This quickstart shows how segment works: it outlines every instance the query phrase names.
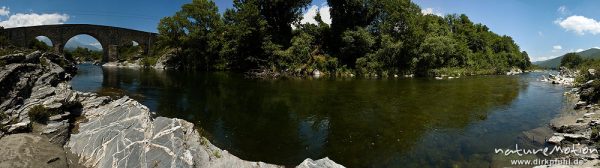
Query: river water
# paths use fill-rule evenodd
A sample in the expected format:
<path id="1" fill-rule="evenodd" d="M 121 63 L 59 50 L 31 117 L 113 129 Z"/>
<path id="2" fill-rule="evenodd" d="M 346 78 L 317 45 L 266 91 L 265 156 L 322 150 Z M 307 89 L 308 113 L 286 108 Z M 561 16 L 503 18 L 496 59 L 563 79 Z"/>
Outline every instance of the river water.
<path id="1" fill-rule="evenodd" d="M 524 138 L 524 131 L 546 126 L 551 119 L 559 114 L 565 103 L 563 96 L 564 88 L 537 81 L 541 74 L 531 73 L 518 76 L 483 76 L 446 80 L 437 80 L 421 78 L 407 79 L 295 79 L 267 80 L 245 79 L 241 74 L 229 73 L 191 73 L 164 71 L 105 68 L 92 65 L 82 64 L 71 84 L 75 90 L 95 92 L 105 95 L 127 95 L 139 101 L 161 116 L 181 118 L 199 125 L 212 143 L 243 159 L 286 165 L 296 165 L 306 158 L 316 159 L 326 157 L 348 167 L 493 167 L 509 164 L 506 158 L 494 154 L 494 148 L 514 148 L 515 144 L 523 146 L 531 145 L 530 139 Z"/>

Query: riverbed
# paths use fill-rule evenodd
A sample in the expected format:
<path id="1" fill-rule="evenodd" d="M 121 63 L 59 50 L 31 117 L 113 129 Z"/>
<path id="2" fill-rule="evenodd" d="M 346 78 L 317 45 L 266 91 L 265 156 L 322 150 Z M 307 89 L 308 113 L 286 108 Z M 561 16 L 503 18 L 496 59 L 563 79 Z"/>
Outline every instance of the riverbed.
<path id="1" fill-rule="evenodd" d="M 319 78 L 267 80 L 247 79 L 241 74 L 220 72 L 210 73 L 189 73 L 170 71 L 142 70 L 111 68 L 82 64 L 71 84 L 75 90 L 118 96 L 127 95 L 139 101 L 161 116 L 181 118 L 199 125 L 204 135 L 217 146 L 243 159 L 285 165 L 296 165 L 306 158 L 319 158 L 328 157 L 340 164 L 350 167 L 486 167 L 509 164 L 506 160 L 493 154 L 495 148 L 512 148 L 517 144 L 526 146 L 531 144 L 522 132 L 546 126 L 561 111 L 566 101 L 563 97 L 564 87 L 538 81 L 540 73 L 530 73 L 517 76 L 482 76 L 445 80 L 417 78 L 362 79 L 358 78 Z"/>

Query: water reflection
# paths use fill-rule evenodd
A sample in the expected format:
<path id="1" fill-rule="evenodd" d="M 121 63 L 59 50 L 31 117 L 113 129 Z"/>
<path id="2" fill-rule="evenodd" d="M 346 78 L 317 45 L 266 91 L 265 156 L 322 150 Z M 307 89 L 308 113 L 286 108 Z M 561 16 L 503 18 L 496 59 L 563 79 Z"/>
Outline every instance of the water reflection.
<path id="1" fill-rule="evenodd" d="M 470 163 L 488 167 L 492 161 L 491 154 L 493 147 L 513 144 L 521 132 L 541 125 L 556 113 L 561 101 L 561 89 L 539 85 L 531 85 L 531 78 L 498 76 L 464 78 L 452 80 L 407 79 L 377 80 L 346 79 L 280 80 L 271 81 L 244 79 L 241 75 L 229 73 L 188 73 L 145 70 L 111 69 L 82 65 L 79 71 L 91 71 L 95 73 L 80 73 L 73 82 L 74 88 L 85 91 L 97 91 L 102 88 L 118 88 L 129 94 L 143 95 L 136 98 L 160 115 L 185 119 L 201 125 L 209 139 L 218 146 L 244 159 L 289 165 L 297 164 L 306 158 L 320 158 L 328 156 L 337 162 L 350 167 L 416 167 L 420 165 L 439 166 L 474 166 Z M 98 73 L 104 74 L 101 83 L 80 81 L 98 77 Z"/>

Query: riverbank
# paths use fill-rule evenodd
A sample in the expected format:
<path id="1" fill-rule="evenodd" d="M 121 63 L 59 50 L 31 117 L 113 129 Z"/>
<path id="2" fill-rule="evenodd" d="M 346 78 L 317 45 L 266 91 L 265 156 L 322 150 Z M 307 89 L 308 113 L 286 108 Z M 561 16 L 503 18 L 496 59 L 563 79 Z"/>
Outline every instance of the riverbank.
<path id="1" fill-rule="evenodd" d="M 574 87 L 569 91 L 564 93 L 568 103 L 562 114 L 553 119 L 549 125 L 554 132 L 545 142 L 548 144 L 563 148 L 572 148 L 576 150 L 585 149 L 595 150 L 595 152 L 578 152 L 562 153 L 555 159 L 582 160 L 583 163 L 568 166 L 573 167 L 595 167 L 600 166 L 600 156 L 597 150 L 600 138 L 599 134 L 600 120 L 600 105 L 586 101 L 581 99 L 582 95 L 590 94 L 588 89 L 594 81 L 590 81 L 580 84 L 575 83 L 575 78 L 582 72 L 577 72 L 571 71 L 562 67 L 560 73 L 556 75 L 552 75 L 548 78 L 542 80 L 554 84 L 561 84 L 570 87 Z M 542 165 L 535 168 L 560 167 L 564 167 L 564 165 Z M 591 69 L 586 73 L 593 73 L 596 71 Z"/>
<path id="2" fill-rule="evenodd" d="M 0 161 L 10 167 L 21 166 L 25 163 L 36 162 L 26 158 L 45 159 L 39 167 L 60 163 L 57 167 L 78 167 L 68 160 L 75 160 L 84 167 L 284 167 L 279 165 L 242 160 L 226 151 L 218 148 L 201 135 L 193 124 L 184 120 L 173 118 L 157 117 L 147 107 L 128 97 L 114 97 L 100 96 L 94 93 L 86 93 L 72 90 L 67 82 L 74 76 L 76 68 L 72 60 L 68 60 L 61 56 L 49 53 L 34 52 L 27 54 L 13 54 L 0 57 L 3 64 L 0 74 L 1 94 L 0 108 L 3 112 L 0 116 L 0 141 L 7 141 L 14 146 L 30 147 L 33 142 L 38 148 L 27 154 L 20 153 L 22 148 L 14 149 L 19 152 L 4 148 L 0 148 L 2 152 L 8 151 L 8 154 L 0 155 Z M 344 167 L 328 159 L 315 160 L 307 159 L 296 167 Z M 36 151 L 49 151 L 66 156 L 77 156 L 73 159 L 67 157 L 43 156 L 43 152 Z M 53 144 L 46 148 L 41 141 Z M 18 157 L 19 153 L 27 157 Z"/>

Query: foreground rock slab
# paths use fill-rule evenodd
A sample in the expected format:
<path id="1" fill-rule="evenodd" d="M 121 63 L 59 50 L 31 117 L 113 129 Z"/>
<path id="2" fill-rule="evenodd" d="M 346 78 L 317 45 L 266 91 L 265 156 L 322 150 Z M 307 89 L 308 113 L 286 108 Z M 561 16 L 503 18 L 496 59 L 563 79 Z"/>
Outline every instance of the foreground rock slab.
<path id="1" fill-rule="evenodd" d="M 75 161 L 69 160 L 66 153 L 62 147 L 52 144 L 43 136 L 32 134 L 12 134 L 0 139 L 0 167 L 9 167 L 13 168 L 24 167 L 56 168 L 73 167 L 78 167 L 76 166 L 69 166 L 72 165 L 76 165 Z"/>
<path id="2" fill-rule="evenodd" d="M 83 114 L 87 121 L 79 125 L 78 132 L 71 135 L 70 139 L 66 146 L 72 152 L 80 156 L 82 164 L 89 167 L 281 167 L 281 166 L 258 162 L 245 161 L 227 152 L 216 147 L 198 133 L 194 128 L 193 124 L 183 120 L 160 117 L 153 119 L 147 107 L 132 99 L 125 97 L 96 108 L 91 108 Z M 343 167 L 328 159 L 315 161 L 308 159 L 298 167 Z"/>

